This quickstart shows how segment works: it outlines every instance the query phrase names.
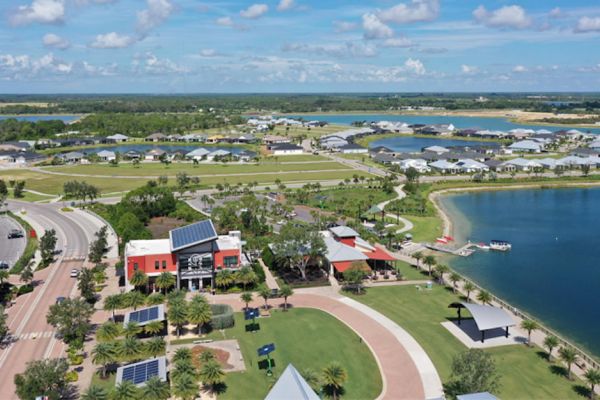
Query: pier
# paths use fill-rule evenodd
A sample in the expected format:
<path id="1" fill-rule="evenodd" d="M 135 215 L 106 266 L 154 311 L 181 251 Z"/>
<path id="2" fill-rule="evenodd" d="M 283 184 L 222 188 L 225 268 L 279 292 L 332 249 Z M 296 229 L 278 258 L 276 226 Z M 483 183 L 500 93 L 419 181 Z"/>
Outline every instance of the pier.
<path id="1" fill-rule="evenodd" d="M 475 251 L 473 248 L 478 246 L 475 243 L 469 242 L 468 243 L 456 249 L 450 247 L 437 244 L 424 244 L 428 249 L 458 256 L 467 257 L 474 253 Z"/>

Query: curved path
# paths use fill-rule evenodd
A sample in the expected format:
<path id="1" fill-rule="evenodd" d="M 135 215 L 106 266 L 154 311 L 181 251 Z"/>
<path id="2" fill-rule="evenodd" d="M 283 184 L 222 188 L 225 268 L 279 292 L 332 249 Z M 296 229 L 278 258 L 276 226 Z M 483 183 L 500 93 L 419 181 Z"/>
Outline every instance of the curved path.
<path id="1" fill-rule="evenodd" d="M 390 319 L 366 306 L 349 298 L 333 293 L 330 288 L 326 289 L 314 289 L 298 290 L 290 300 L 291 304 L 296 307 L 316 308 L 330 314 L 348 326 L 365 341 L 371 350 L 378 364 L 382 378 L 383 387 L 378 399 L 423 399 L 440 398 L 443 393 L 441 380 L 433 364 L 421 346 L 405 331 Z M 215 302 L 230 304 L 235 310 L 242 310 L 244 305 L 238 298 L 226 295 L 213 297 Z M 258 298 L 253 305 L 257 307 L 263 304 Z"/>
<path id="2" fill-rule="evenodd" d="M 414 227 L 413 223 L 407 219 L 402 217 L 395 214 L 389 213 L 386 212 L 386 216 L 390 217 L 395 218 L 403 223 L 404 227 L 396 231 L 396 234 L 400 234 L 412 230 Z M 396 198 L 379 203 L 377 207 L 384 211 L 386 205 L 395 200 L 400 200 L 407 196 L 403 190 L 403 184 L 394 188 L 397 194 Z"/>
<path id="3" fill-rule="evenodd" d="M 10 269 L 17 262 L 23 253 L 27 242 L 27 233 L 17 221 L 7 216 L 0 216 L 0 261 L 7 262 Z M 8 239 L 8 233 L 14 229 L 20 230 L 24 233 L 24 237 L 18 238 Z"/>

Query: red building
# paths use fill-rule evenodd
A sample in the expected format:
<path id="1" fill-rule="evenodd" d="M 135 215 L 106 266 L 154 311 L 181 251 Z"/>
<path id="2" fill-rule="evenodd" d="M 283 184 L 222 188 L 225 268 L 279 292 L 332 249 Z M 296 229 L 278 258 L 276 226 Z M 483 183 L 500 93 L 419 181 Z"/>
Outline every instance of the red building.
<path id="1" fill-rule="evenodd" d="M 135 271 L 141 271 L 150 277 L 151 287 L 156 276 L 164 272 L 168 272 L 174 275 L 177 280 L 176 287 L 196 290 L 206 287 L 213 287 L 215 273 L 222 269 L 237 270 L 247 263 L 242 251 L 241 233 L 237 231 L 231 232 L 227 235 L 218 236 L 211 220 L 206 220 L 170 231 L 169 239 L 145 240 L 136 240 L 128 242 L 125 248 L 125 271 L 126 285 L 130 288 L 129 280 Z"/>

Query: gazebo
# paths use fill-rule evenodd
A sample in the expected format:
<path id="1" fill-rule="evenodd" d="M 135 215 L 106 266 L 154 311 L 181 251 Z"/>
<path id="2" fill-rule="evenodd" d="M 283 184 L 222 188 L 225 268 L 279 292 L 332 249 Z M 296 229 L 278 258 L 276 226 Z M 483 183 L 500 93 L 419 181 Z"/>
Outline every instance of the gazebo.
<path id="1" fill-rule="evenodd" d="M 460 326 L 462 318 L 461 311 L 464 307 L 470 312 L 481 335 L 481 342 L 485 342 L 485 332 L 491 330 L 500 328 L 505 330 L 505 335 L 508 339 L 509 333 L 509 327 L 517 325 L 516 324 L 511 316 L 506 310 L 496 307 L 465 302 L 456 302 L 449 305 L 448 307 L 457 309 L 458 320 L 457 322 Z"/>

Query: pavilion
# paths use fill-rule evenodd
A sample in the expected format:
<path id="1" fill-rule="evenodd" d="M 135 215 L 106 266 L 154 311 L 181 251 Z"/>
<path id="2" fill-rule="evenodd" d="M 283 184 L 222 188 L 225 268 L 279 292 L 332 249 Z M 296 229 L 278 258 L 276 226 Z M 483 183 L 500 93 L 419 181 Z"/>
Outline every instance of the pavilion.
<path id="1" fill-rule="evenodd" d="M 265 398 L 265 400 L 319 400 L 319 396 L 315 392 L 301 375 L 292 364 L 289 364 Z"/>
<path id="2" fill-rule="evenodd" d="M 516 324 L 511 316 L 506 310 L 496 307 L 465 302 L 454 302 L 447 307 L 452 308 L 456 308 L 458 317 L 457 323 L 460 325 L 462 320 L 461 311 L 464 307 L 470 312 L 481 335 L 481 343 L 485 342 L 485 332 L 496 329 L 504 329 L 506 338 L 509 338 L 509 327 L 517 325 Z"/>

